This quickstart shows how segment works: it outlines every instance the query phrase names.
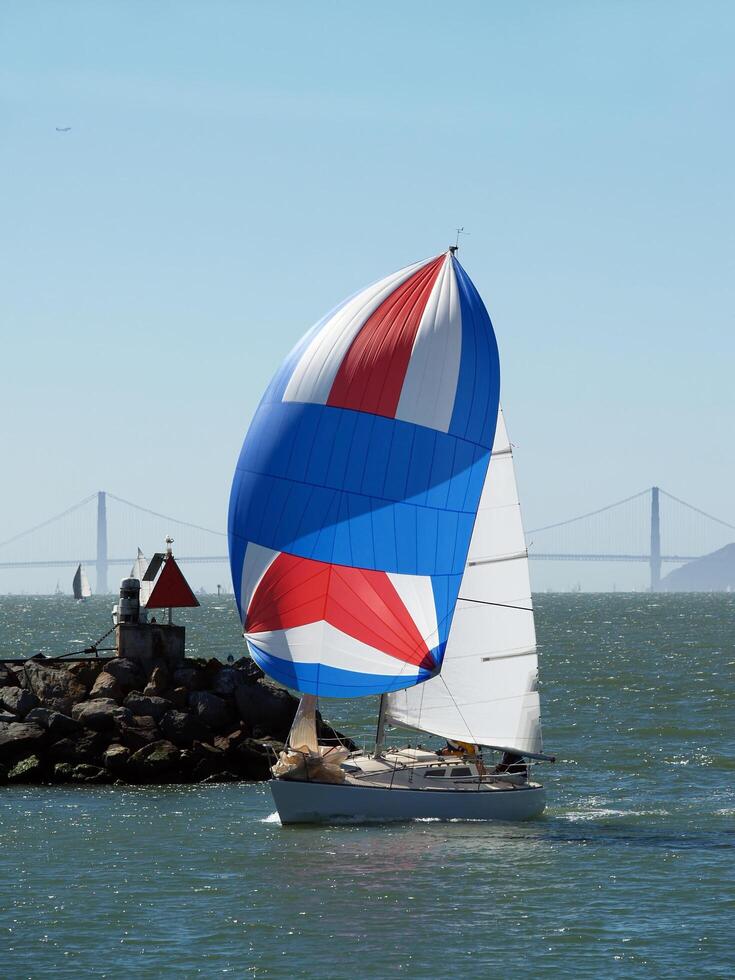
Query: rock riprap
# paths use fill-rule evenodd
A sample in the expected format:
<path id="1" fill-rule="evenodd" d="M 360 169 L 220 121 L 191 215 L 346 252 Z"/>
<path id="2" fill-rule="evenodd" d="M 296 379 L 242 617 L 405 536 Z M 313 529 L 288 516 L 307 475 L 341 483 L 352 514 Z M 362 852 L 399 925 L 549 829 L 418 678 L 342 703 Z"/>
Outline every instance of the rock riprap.
<path id="1" fill-rule="evenodd" d="M 175 668 L 163 661 L 143 668 L 139 663 L 121 658 L 80 660 L 72 663 L 38 659 L 0 664 L 0 783 L 126 783 L 219 782 L 269 779 L 271 763 L 284 745 L 298 702 L 289 692 L 271 683 L 251 660 L 244 658 L 229 666 L 217 660 L 189 660 Z M 338 735 L 319 718 L 320 738 L 334 738 Z"/>

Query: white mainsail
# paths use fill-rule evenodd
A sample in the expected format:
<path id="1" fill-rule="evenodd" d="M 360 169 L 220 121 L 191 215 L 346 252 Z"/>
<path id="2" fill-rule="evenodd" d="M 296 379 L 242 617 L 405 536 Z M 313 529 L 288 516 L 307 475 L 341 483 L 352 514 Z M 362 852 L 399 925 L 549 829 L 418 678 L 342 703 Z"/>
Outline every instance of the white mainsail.
<path id="1" fill-rule="evenodd" d="M 538 664 L 527 554 L 511 450 L 503 415 L 499 409 L 496 434 L 441 673 L 423 684 L 386 695 L 388 723 L 413 728 L 454 740 L 532 753 L 542 752 L 539 697 L 537 688 Z"/>

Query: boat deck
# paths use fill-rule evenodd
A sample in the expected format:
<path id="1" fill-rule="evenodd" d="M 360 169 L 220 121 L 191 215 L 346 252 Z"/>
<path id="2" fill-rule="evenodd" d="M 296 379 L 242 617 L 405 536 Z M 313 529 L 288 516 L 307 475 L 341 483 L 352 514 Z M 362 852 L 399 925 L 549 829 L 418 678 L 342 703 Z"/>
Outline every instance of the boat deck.
<path id="1" fill-rule="evenodd" d="M 342 764 L 342 768 L 347 774 L 346 783 L 357 786 L 451 792 L 514 791 L 540 788 L 538 784 L 530 781 L 522 774 L 500 773 L 485 770 L 481 760 L 474 761 L 458 756 L 437 756 L 435 752 L 419 749 L 407 748 L 388 751 L 377 757 L 360 752 L 354 753 Z"/>

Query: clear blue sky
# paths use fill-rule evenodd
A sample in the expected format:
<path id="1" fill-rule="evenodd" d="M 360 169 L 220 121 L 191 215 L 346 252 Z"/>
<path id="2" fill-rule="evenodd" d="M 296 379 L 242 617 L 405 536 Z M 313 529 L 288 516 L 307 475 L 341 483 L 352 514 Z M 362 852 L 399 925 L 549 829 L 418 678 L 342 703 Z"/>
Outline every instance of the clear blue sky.
<path id="1" fill-rule="evenodd" d="M 0 132 L 3 481 L 0 540 L 100 488 L 206 525 L 223 527 L 232 471 L 250 415 L 276 365 L 306 328 L 345 295 L 396 268 L 444 249 L 464 224 L 461 260 L 486 300 L 500 341 L 504 404 L 514 443 L 527 526 L 532 527 L 610 502 L 654 483 L 734 521 L 733 480 L 733 99 L 735 6 L 728 2 L 372 2 L 8 2 L 0 6 Z"/>

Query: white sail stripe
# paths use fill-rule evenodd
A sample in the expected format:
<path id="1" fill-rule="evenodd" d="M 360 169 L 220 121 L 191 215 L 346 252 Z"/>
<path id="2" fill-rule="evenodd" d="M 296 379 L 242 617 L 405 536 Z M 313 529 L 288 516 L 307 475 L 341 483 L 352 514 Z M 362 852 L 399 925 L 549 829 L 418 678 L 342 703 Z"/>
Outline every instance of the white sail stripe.
<path id="1" fill-rule="evenodd" d="M 284 401 L 304 402 L 326 404 L 336 375 L 347 352 L 363 325 L 388 296 L 427 261 L 423 261 L 407 267 L 377 282 L 359 293 L 338 310 L 334 315 L 317 333 L 302 355 L 286 387 L 283 397 Z"/>
<path id="2" fill-rule="evenodd" d="M 438 629 L 436 607 L 434 599 L 431 578 L 427 576 L 418 576 L 396 573 L 387 573 L 390 580 L 423 639 L 429 649 L 435 646 L 438 641 Z"/>
<path id="3" fill-rule="evenodd" d="M 286 629 L 244 634 L 246 639 L 269 655 L 288 663 L 318 664 L 360 673 L 411 678 L 420 675 L 420 667 L 408 664 L 350 636 L 325 621 L 320 621 Z"/>
<path id="4" fill-rule="evenodd" d="M 241 579 L 241 608 L 245 617 L 256 589 L 268 569 L 280 552 L 249 542 L 246 548 L 243 564 Z"/>
<path id="5" fill-rule="evenodd" d="M 396 412 L 396 418 L 446 432 L 449 428 L 454 408 L 461 356 L 461 311 L 453 260 L 447 255 L 428 298 L 414 341 Z"/>

